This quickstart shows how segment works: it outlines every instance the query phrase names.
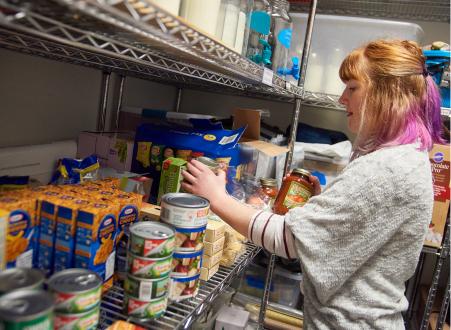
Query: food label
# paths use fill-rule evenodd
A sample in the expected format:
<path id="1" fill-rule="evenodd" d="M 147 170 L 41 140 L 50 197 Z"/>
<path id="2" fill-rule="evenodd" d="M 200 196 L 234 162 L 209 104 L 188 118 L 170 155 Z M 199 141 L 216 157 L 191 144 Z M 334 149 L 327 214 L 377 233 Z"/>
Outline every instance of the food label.
<path id="1" fill-rule="evenodd" d="M 436 201 L 444 202 L 450 198 L 450 190 L 449 186 L 450 182 L 450 162 L 444 160 L 444 154 L 441 152 L 436 152 L 431 159 L 431 168 L 433 177 L 434 199 Z"/>
<path id="2" fill-rule="evenodd" d="M 99 287 L 86 293 L 80 294 L 74 294 L 56 293 L 56 300 L 55 304 L 56 306 L 56 310 L 67 313 L 78 313 L 86 311 L 92 308 L 98 304 L 100 300 L 101 292 L 101 287 Z"/>
<path id="3" fill-rule="evenodd" d="M 17 322 L 10 322 L 6 321 L 5 324 L 5 329 L 36 330 L 46 330 L 53 329 L 53 316 L 52 314 L 48 314 L 46 315 L 45 315 L 29 321 Z M 1 322 L 0 324 L 0 328 L 1 330 L 3 325 Z"/>
<path id="4" fill-rule="evenodd" d="M 29 262 L 29 255 L 24 253 L 28 251 L 31 251 L 31 258 L 33 253 L 31 244 L 31 240 L 33 233 L 32 221 L 28 212 L 21 210 L 17 210 L 10 213 L 7 227 L 8 229 L 8 233 L 6 239 L 6 254 L 7 268 L 11 268 L 17 266 L 16 264 L 17 258 L 22 267 L 31 267 L 31 262 Z M 21 258 L 23 254 L 25 255 Z"/>
<path id="5" fill-rule="evenodd" d="M 71 315 L 65 314 L 61 314 L 57 313 L 55 316 L 55 328 L 59 330 L 63 330 L 84 329 L 96 329 L 99 319 L 99 308 L 93 308 L 95 309 L 83 315 L 79 315 L 75 314 Z"/>
<path id="6" fill-rule="evenodd" d="M 171 258 L 166 259 L 162 260 L 151 260 L 139 259 L 135 258 L 132 262 L 130 272 L 134 275 L 139 277 L 148 278 L 158 278 L 163 276 L 169 273 L 171 269 Z"/>
<path id="7" fill-rule="evenodd" d="M 298 206 L 303 206 L 308 200 L 311 196 L 311 192 L 302 184 L 295 181 L 292 181 L 289 188 L 284 200 L 283 205 L 289 209 L 291 209 Z"/>
<path id="8" fill-rule="evenodd" d="M 167 305 L 166 299 L 157 300 L 148 302 L 136 300 L 132 298 L 128 297 L 127 306 L 127 310 L 129 315 L 145 318 L 155 318 L 161 315 L 165 312 Z"/>
<path id="9" fill-rule="evenodd" d="M 188 228 L 205 226 L 207 223 L 207 216 L 209 211 L 209 207 L 200 209 L 191 209 L 179 207 L 168 205 L 162 202 L 161 207 L 161 219 L 165 222 L 170 224 L 176 226 L 183 228 Z"/>

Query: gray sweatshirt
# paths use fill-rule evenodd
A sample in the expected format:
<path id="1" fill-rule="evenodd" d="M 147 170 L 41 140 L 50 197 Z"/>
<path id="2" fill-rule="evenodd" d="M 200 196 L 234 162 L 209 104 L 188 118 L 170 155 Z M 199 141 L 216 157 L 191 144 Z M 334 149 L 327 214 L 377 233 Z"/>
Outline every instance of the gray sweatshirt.
<path id="1" fill-rule="evenodd" d="M 291 210 L 284 219 L 295 239 L 295 245 L 304 275 L 303 290 L 305 298 L 304 313 L 305 330 L 320 329 L 344 329 L 348 330 L 379 329 L 404 329 L 401 313 L 407 309 L 408 303 L 404 295 L 405 283 L 414 273 L 428 225 L 431 219 L 433 202 L 432 177 L 427 153 L 416 150 L 415 145 L 403 145 L 379 150 L 352 161 L 336 179 L 319 195 L 312 198 L 304 207 Z"/>

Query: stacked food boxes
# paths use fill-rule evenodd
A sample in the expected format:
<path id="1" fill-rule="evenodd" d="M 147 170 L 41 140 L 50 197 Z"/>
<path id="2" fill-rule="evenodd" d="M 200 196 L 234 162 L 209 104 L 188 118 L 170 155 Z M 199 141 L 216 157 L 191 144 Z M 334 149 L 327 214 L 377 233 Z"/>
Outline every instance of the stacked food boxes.
<path id="1" fill-rule="evenodd" d="M 155 222 L 143 222 L 132 225 L 130 229 L 127 256 L 127 273 L 124 285 L 125 294 L 124 307 L 125 311 L 129 316 L 141 319 L 152 319 L 160 317 L 166 311 L 169 276 L 172 266 L 172 256 L 174 248 L 174 230 L 167 225 Z"/>
<path id="2" fill-rule="evenodd" d="M 223 252 L 225 226 L 223 222 L 215 220 L 208 220 L 204 242 L 205 246 L 204 250 L 203 261 L 201 271 L 201 280 L 207 281 L 218 271 L 220 262 Z"/>
<path id="3" fill-rule="evenodd" d="M 170 277 L 169 294 L 170 301 L 179 301 L 196 296 L 198 292 L 203 251 L 204 245 L 203 241 L 207 223 L 207 217 L 209 210 L 209 203 L 206 199 L 196 196 L 184 193 L 172 193 L 162 196 L 161 203 L 161 220 L 174 228 L 175 232 L 175 247 L 173 263 L 173 269 Z"/>

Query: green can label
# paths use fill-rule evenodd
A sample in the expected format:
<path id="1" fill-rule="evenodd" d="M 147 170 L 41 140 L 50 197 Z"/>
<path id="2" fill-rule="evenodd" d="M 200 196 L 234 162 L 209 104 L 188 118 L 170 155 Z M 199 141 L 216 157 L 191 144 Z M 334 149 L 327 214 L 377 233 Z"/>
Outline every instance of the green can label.
<path id="1" fill-rule="evenodd" d="M 56 329 L 61 330 L 92 330 L 96 329 L 99 322 L 99 314 L 100 308 L 99 306 L 88 312 L 81 314 L 67 314 L 55 313 L 55 325 Z"/>
<path id="2" fill-rule="evenodd" d="M 128 315 L 139 318 L 155 319 L 161 316 L 165 313 L 167 305 L 167 297 L 157 299 L 150 301 L 142 301 L 125 295 L 125 309 Z"/>
<path id="3" fill-rule="evenodd" d="M 175 244 L 175 240 L 174 236 L 167 238 L 145 238 L 135 235 L 131 234 L 131 238 L 130 251 L 135 254 L 141 256 L 150 258 L 154 258 L 165 257 L 171 255 L 174 249 Z"/>
<path id="4" fill-rule="evenodd" d="M 133 276 L 150 279 L 155 279 L 167 276 L 170 272 L 172 267 L 172 257 L 168 257 L 164 259 L 149 259 L 137 257 L 138 256 L 129 255 L 128 263 L 129 267 L 129 273 L 133 275 Z"/>
<path id="5" fill-rule="evenodd" d="M 124 289 L 127 294 L 140 300 L 147 301 L 164 296 L 167 292 L 168 289 L 169 277 L 151 281 L 144 281 L 134 277 L 127 276 L 124 283 Z"/>
<path id="6" fill-rule="evenodd" d="M 80 313 L 85 312 L 91 309 L 95 306 L 99 304 L 101 295 L 101 287 L 99 287 L 84 293 L 55 293 L 56 303 L 56 310 L 61 312 L 68 313 Z"/>
<path id="7" fill-rule="evenodd" d="M 4 327 L 3 329 L 2 324 L 0 321 L 0 329 L 9 330 L 50 330 L 54 329 L 53 320 L 53 313 L 49 313 L 44 315 L 40 316 L 35 319 L 21 322 L 4 321 Z"/>

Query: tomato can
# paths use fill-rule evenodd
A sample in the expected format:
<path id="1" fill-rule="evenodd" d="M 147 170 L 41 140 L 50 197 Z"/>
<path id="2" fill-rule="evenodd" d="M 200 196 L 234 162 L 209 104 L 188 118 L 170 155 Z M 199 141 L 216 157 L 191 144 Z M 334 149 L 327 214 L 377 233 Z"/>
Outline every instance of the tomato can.
<path id="1" fill-rule="evenodd" d="M 139 222 L 130 226 L 129 248 L 132 253 L 138 256 L 150 258 L 158 258 L 170 256 L 174 249 L 175 234 L 173 229 L 167 225 L 156 222 Z"/>
<path id="2" fill-rule="evenodd" d="M 53 320 L 54 300 L 51 294 L 41 290 L 15 290 L 0 297 L 0 328 L 10 330 L 43 329 L 53 329 Z"/>
<path id="3" fill-rule="evenodd" d="M 186 277 L 193 276 L 199 273 L 201 268 L 202 262 L 202 258 L 203 250 L 193 252 L 175 252 L 173 255 L 172 268 L 171 277 Z"/>
<path id="4" fill-rule="evenodd" d="M 191 298 L 196 296 L 198 292 L 200 281 L 200 274 L 195 274 L 197 275 L 186 277 L 172 277 L 172 275 L 170 279 L 169 290 L 169 299 L 176 302 Z"/>
<path id="5" fill-rule="evenodd" d="M 209 207 L 210 205 L 208 200 L 204 198 L 186 193 L 170 193 L 163 196 L 161 202 L 161 214 L 160 216 L 161 220 L 171 225 L 182 228 L 193 228 L 207 225 L 207 218 L 209 211 Z"/>
<path id="6" fill-rule="evenodd" d="M 153 299 L 159 298 L 166 295 L 167 293 L 169 281 L 169 274 L 165 277 L 160 278 L 156 279 L 145 279 L 136 277 L 132 275 L 128 274 L 124 282 L 124 289 L 127 294 L 132 297 L 145 301 L 149 301 Z"/>
<path id="7" fill-rule="evenodd" d="M 44 274 L 39 270 L 35 269 L 23 268 L 12 268 L 0 272 L 0 295 L 19 289 L 28 290 L 38 290 L 43 288 L 43 284 L 45 280 Z"/>
<path id="8" fill-rule="evenodd" d="M 56 301 L 55 311 L 62 313 L 75 314 L 87 312 L 96 306 L 100 303 L 102 284 L 102 280 L 98 274 L 92 271 L 84 269 L 67 269 L 55 274 L 49 279 L 47 284 L 50 291 L 54 293 Z"/>
<path id="9" fill-rule="evenodd" d="M 140 319 L 155 319 L 161 316 L 165 313 L 167 306 L 167 296 L 165 296 L 148 301 L 140 300 L 136 298 L 130 296 L 126 294 L 124 297 L 124 307 L 125 311 L 129 316 Z"/>
<path id="10" fill-rule="evenodd" d="M 76 330 L 80 329 L 85 330 L 96 330 L 99 322 L 100 304 L 94 307 L 94 308 L 83 313 L 71 314 L 59 313 L 55 313 L 55 330 Z"/>
<path id="11" fill-rule="evenodd" d="M 206 225 L 201 227 L 191 228 L 186 228 L 174 227 L 175 233 L 175 252 L 194 252 L 202 250 L 204 245 L 203 243 L 206 230 Z"/>
<path id="12" fill-rule="evenodd" d="M 145 258 L 134 254 L 129 251 L 127 262 L 128 273 L 132 275 L 137 277 L 151 279 L 155 279 L 167 276 L 171 272 L 172 259 L 172 255 L 164 258 Z"/>

